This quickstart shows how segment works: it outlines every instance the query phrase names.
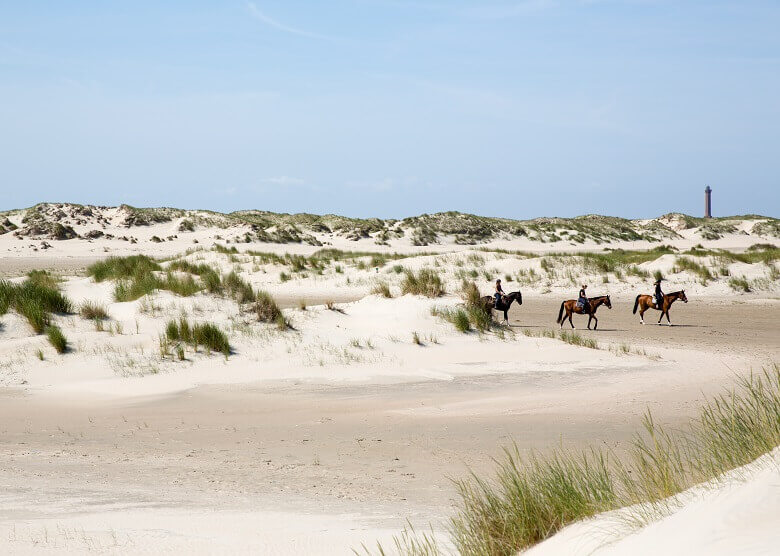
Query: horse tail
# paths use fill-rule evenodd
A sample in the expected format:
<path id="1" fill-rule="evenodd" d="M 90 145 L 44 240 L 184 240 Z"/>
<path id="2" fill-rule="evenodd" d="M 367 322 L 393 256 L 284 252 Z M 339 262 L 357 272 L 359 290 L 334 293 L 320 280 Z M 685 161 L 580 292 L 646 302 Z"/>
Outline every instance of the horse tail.
<path id="1" fill-rule="evenodd" d="M 640 299 L 641 294 L 636 296 L 635 304 L 633 310 L 633 314 L 636 314 L 639 302 L 639 297 Z"/>
<path id="2" fill-rule="evenodd" d="M 565 302 L 562 302 L 560 308 L 559 313 L 557 318 L 556 323 L 560 324 L 562 320 L 562 317 L 564 309 Z"/>

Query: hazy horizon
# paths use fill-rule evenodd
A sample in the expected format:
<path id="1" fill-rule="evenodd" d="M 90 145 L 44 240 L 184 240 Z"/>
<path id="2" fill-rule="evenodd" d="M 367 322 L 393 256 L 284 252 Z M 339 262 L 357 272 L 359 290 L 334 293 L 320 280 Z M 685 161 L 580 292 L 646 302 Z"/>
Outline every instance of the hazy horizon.
<path id="1" fill-rule="evenodd" d="M 515 219 L 601 214 L 631 218 L 652 218 L 672 211 L 702 216 L 704 185 L 713 187 L 713 215 L 780 214 L 780 159 L 775 155 L 780 118 L 780 5 L 769 1 L 682 3 L 660 0 L 534 0 L 483 2 L 411 2 L 387 0 L 346 0 L 323 4 L 263 1 L 100 4 L 81 2 L 8 5 L 0 9 L 0 210 L 28 207 L 48 199 L 99 205 L 169 206 L 230 212 L 245 209 L 392 218 L 453 210 Z"/>

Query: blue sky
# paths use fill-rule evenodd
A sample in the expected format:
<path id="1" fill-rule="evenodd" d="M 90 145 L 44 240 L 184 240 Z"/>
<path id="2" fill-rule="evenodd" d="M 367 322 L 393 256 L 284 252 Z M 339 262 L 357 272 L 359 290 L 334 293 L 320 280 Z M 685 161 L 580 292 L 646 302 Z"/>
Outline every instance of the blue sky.
<path id="1" fill-rule="evenodd" d="M 775 1 L 533 0 L 483 2 L 410 0 L 111 2 L 0 2 L 0 209 L 17 208 L 48 200 L 230 210 L 253 208 L 287 212 L 339 213 L 354 216 L 399 217 L 446 210 L 519 218 L 595 213 L 647 218 L 671 211 L 701 214 L 704 184 L 712 185 L 715 214 L 761 213 L 780 217 L 780 3 Z"/>

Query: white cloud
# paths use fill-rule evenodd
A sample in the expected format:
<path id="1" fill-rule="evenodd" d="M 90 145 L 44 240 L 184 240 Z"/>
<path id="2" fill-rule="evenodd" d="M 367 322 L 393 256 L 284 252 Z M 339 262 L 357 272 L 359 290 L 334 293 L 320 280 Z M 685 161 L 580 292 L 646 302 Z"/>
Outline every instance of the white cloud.
<path id="1" fill-rule="evenodd" d="M 287 33 L 314 39 L 327 40 L 334 40 L 330 37 L 310 32 L 286 25 L 272 18 L 264 13 L 252 2 L 247 2 L 246 5 L 248 10 L 252 17 L 269 26 Z"/>

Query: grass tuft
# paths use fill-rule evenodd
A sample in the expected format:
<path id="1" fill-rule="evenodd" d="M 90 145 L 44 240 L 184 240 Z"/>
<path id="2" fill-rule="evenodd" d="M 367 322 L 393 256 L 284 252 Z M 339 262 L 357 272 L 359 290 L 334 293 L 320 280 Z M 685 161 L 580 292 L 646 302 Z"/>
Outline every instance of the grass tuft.
<path id="1" fill-rule="evenodd" d="M 59 327 L 55 325 L 48 325 L 45 330 L 48 340 L 58 353 L 62 354 L 66 352 L 68 348 L 68 343 L 66 338 Z"/>
<path id="2" fill-rule="evenodd" d="M 372 295 L 373 294 L 379 295 L 385 298 L 392 298 L 392 294 L 388 283 L 380 280 L 381 281 L 377 281 L 371 291 Z"/>
<path id="3" fill-rule="evenodd" d="M 648 413 L 627 457 L 618 459 L 609 451 L 597 447 L 583 452 L 568 452 L 560 449 L 547 456 L 522 456 L 516 445 L 505 450 L 490 481 L 474 474 L 456 483 L 459 500 L 456 513 L 449 522 L 450 539 L 457 553 L 468 555 L 512 555 L 550 537 L 567 525 L 602 512 L 625 508 L 624 515 L 635 524 L 643 524 L 666 514 L 679 502 L 673 497 L 694 485 L 715 482 L 725 473 L 748 464 L 780 445 L 780 367 L 738 379 L 738 387 L 705 403 L 696 418 L 682 431 L 668 432 L 656 423 Z M 437 554 L 442 552 L 433 534 L 422 537 L 406 530 L 394 540 L 400 554 Z M 385 553 L 378 544 L 379 554 Z"/>
<path id="4" fill-rule="evenodd" d="M 261 290 L 256 293 L 256 299 L 254 308 L 259 322 L 273 323 L 277 322 L 280 317 L 283 318 L 282 312 L 273 298 L 270 294 L 262 290 Z"/>
<path id="5" fill-rule="evenodd" d="M 109 318 L 109 316 L 104 305 L 97 302 L 86 300 L 80 305 L 79 312 L 84 319 L 93 320 L 104 320 Z"/>
<path id="6" fill-rule="evenodd" d="M 417 274 L 410 270 L 406 270 L 401 285 L 402 294 L 407 294 L 422 295 L 433 298 L 443 295 L 445 292 L 442 280 L 438 273 L 434 270 L 425 268 L 420 270 Z"/>
<path id="7" fill-rule="evenodd" d="M 184 316 L 178 320 L 170 320 L 166 325 L 164 336 L 160 337 L 161 353 L 165 357 L 169 352 L 169 344 L 178 342 L 177 351 L 180 360 L 183 360 L 183 356 L 179 355 L 179 347 L 183 348 L 182 344 L 191 344 L 196 350 L 199 345 L 205 347 L 208 352 L 219 352 L 228 357 L 232 351 L 227 335 L 215 325 L 210 323 L 201 323 L 191 324 Z"/>

